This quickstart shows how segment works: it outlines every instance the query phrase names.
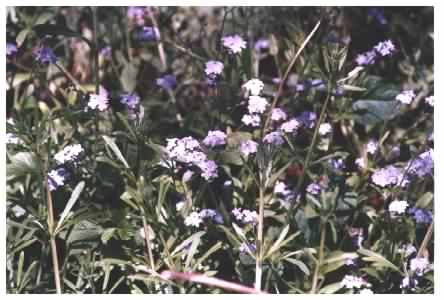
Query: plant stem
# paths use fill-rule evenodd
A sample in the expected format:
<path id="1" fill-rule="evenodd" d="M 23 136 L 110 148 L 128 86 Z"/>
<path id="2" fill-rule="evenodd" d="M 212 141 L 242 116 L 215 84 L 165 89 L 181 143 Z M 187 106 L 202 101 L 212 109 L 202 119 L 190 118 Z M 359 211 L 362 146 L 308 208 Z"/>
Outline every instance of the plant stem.
<path id="1" fill-rule="evenodd" d="M 46 181 L 47 196 L 48 220 L 48 227 L 50 236 L 51 252 L 52 256 L 53 268 L 55 278 L 55 282 L 57 294 L 62 294 L 59 266 L 58 259 L 58 255 L 54 231 L 54 217 L 52 199 L 51 193 L 49 189 L 48 179 L 46 175 L 45 179 Z"/>
<path id="2" fill-rule="evenodd" d="M 260 180 L 259 193 L 259 209 L 258 224 L 258 228 L 256 246 L 257 250 L 256 251 L 256 263 L 255 284 L 255 288 L 258 292 L 261 290 L 262 276 L 262 268 L 263 246 L 263 233 L 264 211 L 264 186 L 262 180 Z"/>
<path id="3" fill-rule="evenodd" d="M 319 27 L 321 23 L 321 20 L 319 20 L 314 27 L 310 33 L 304 41 L 292 59 L 288 67 L 287 68 L 285 73 L 279 84 L 278 90 L 275 95 L 270 109 L 267 115 L 267 117 L 263 127 L 262 130 L 261 136 L 263 136 L 264 132 L 266 132 L 268 125 L 270 121 L 271 115 L 272 110 L 274 109 L 277 103 L 277 101 L 282 92 L 283 88 L 284 85 L 289 75 L 291 70 L 296 62 L 297 59 L 301 53 Z"/>
<path id="4" fill-rule="evenodd" d="M 324 249 L 326 233 L 326 229 L 325 222 L 321 220 L 320 229 L 321 236 L 320 241 L 319 252 L 318 261 L 317 261 L 315 270 L 312 283 L 311 294 L 317 293 L 317 286 L 320 268 L 322 266 L 324 258 Z"/>
<path id="5" fill-rule="evenodd" d="M 432 236 L 433 231 L 434 221 L 432 221 L 428 228 L 425 236 L 418 251 L 417 256 L 418 257 L 423 257 L 428 244 Z"/>
<path id="6" fill-rule="evenodd" d="M 143 218 L 143 230 L 144 228 L 145 239 L 150 266 L 153 272 L 155 272 L 155 267 L 154 260 L 151 248 L 151 244 L 150 239 L 148 225 L 146 220 L 146 216 L 144 210 L 142 210 Z"/>
<path id="7" fill-rule="evenodd" d="M 317 140 L 320 125 L 323 121 L 330 98 L 331 90 L 331 81 L 329 80 L 328 84 L 327 95 L 324 101 L 322 109 L 318 120 L 316 124 L 314 133 L 310 144 L 308 152 L 305 158 L 303 166 L 302 173 L 298 180 L 296 188 L 296 191 L 299 192 L 303 182 L 306 172 L 306 170 L 308 167 L 310 160 L 312 154 Z M 289 210 L 289 213 L 291 213 L 295 207 L 295 203 L 293 202 Z"/>
<path id="8" fill-rule="evenodd" d="M 160 30 L 159 32 L 159 39 L 157 43 L 159 55 L 160 60 L 161 60 L 163 72 L 164 72 L 167 70 L 167 66 L 166 57 L 163 45 L 160 34 Z M 153 26 L 159 30 L 159 27 L 152 11 L 150 7 L 148 10 L 148 14 Z"/>

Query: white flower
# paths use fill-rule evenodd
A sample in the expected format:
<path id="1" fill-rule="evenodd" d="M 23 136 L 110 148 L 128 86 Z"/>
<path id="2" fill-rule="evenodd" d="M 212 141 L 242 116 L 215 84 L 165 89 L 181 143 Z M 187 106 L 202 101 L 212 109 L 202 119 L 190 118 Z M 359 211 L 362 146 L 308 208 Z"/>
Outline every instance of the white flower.
<path id="1" fill-rule="evenodd" d="M 108 94 L 104 88 L 100 86 L 100 90 L 99 94 L 90 94 L 90 96 L 89 101 L 87 105 L 92 109 L 97 109 L 100 111 L 104 111 L 108 108 L 109 104 Z"/>
<path id="2" fill-rule="evenodd" d="M 244 115 L 241 121 L 246 125 L 248 125 L 254 127 L 258 127 L 260 124 L 260 117 L 257 115 Z"/>
<path id="3" fill-rule="evenodd" d="M 192 212 L 189 216 L 186 217 L 184 222 L 186 226 L 190 226 L 199 227 L 200 225 L 203 221 L 200 213 L 196 212 Z"/>
<path id="4" fill-rule="evenodd" d="M 347 289 L 351 289 L 355 288 L 359 289 L 364 286 L 365 287 L 371 286 L 370 285 L 370 284 L 360 277 L 351 275 L 345 275 L 342 281 L 341 282 L 341 286 L 347 288 Z"/>
<path id="5" fill-rule="evenodd" d="M 430 96 L 425 98 L 426 103 L 427 103 L 431 106 L 433 107 L 434 105 L 434 95 L 432 95 Z"/>
<path id="6" fill-rule="evenodd" d="M 366 146 L 366 151 L 371 154 L 375 154 L 378 149 L 378 143 L 376 141 L 372 140 L 368 142 Z"/>
<path id="7" fill-rule="evenodd" d="M 285 196 L 291 193 L 291 192 L 287 187 L 285 183 L 278 180 L 274 188 L 274 193 L 277 194 L 281 194 Z"/>
<path id="8" fill-rule="evenodd" d="M 7 133 L 6 136 L 6 143 L 9 144 L 18 144 L 16 145 L 24 144 L 23 141 L 14 134 L 12 133 Z"/>
<path id="9" fill-rule="evenodd" d="M 321 124 L 319 128 L 319 132 L 321 135 L 325 135 L 330 132 L 331 132 L 332 128 L 332 126 L 328 123 L 324 123 L 322 124 Z"/>
<path id="10" fill-rule="evenodd" d="M 406 209 L 408 206 L 408 205 L 407 201 L 401 200 L 403 201 L 395 200 L 391 202 L 388 209 L 390 213 L 399 215 L 404 214 Z"/>
<path id="11" fill-rule="evenodd" d="M 412 254 L 417 252 L 416 248 L 411 244 L 406 244 L 408 245 L 404 245 L 398 249 L 398 253 L 399 253 L 405 256 L 405 257 L 409 257 Z"/>
<path id="12" fill-rule="evenodd" d="M 365 167 L 365 159 L 362 157 L 358 158 L 355 161 L 355 163 L 358 167 L 363 168 Z"/>
<path id="13" fill-rule="evenodd" d="M 241 86 L 244 88 L 252 95 L 257 96 L 260 94 L 264 87 L 264 83 L 261 80 L 257 79 L 252 79 L 250 80 Z"/>
<path id="14" fill-rule="evenodd" d="M 291 133 L 294 131 L 301 125 L 300 122 L 293 118 L 293 119 L 290 120 L 282 124 L 280 128 L 281 128 L 281 130 L 287 133 Z"/>
<path id="15" fill-rule="evenodd" d="M 409 104 L 412 102 L 416 95 L 415 94 L 413 91 L 414 90 L 406 90 L 397 95 L 395 99 L 398 101 L 399 101 L 404 104 Z"/>
<path id="16" fill-rule="evenodd" d="M 184 182 L 188 182 L 191 178 L 193 176 L 194 172 L 190 170 L 186 170 L 188 171 L 185 171 L 182 177 L 182 181 Z"/>
<path id="17" fill-rule="evenodd" d="M 367 288 L 363 289 L 362 289 L 359 294 L 374 294 L 374 293 L 371 289 Z"/>
<path id="18" fill-rule="evenodd" d="M 234 54 L 239 53 L 244 49 L 246 48 L 246 42 L 241 36 L 237 35 L 232 35 L 234 36 L 226 36 L 222 38 L 222 40 L 223 46 L 227 48 L 231 54 Z"/>
<path id="19" fill-rule="evenodd" d="M 176 210 L 179 211 L 182 209 L 185 204 L 186 201 L 182 200 L 184 201 L 180 201 L 176 203 Z"/>
<path id="20" fill-rule="evenodd" d="M 267 102 L 266 98 L 258 96 L 250 96 L 249 98 L 248 105 L 248 109 L 250 114 L 257 113 L 261 114 L 265 111 L 267 106 L 268 106 L 268 102 Z"/>
<path id="21" fill-rule="evenodd" d="M 73 144 L 75 145 L 70 145 L 65 147 L 62 151 L 58 152 L 54 157 L 58 164 L 63 164 L 66 162 L 72 161 L 76 159 L 84 150 L 80 144 Z"/>
<path id="22" fill-rule="evenodd" d="M 429 260 L 425 257 L 416 257 L 410 261 L 410 270 L 416 273 L 420 276 L 422 276 L 429 266 Z"/>

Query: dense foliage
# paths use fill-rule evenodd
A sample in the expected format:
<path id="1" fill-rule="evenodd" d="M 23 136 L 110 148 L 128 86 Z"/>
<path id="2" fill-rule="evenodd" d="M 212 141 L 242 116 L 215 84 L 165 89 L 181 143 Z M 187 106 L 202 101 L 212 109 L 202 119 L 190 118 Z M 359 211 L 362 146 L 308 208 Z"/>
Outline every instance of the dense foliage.
<path id="1" fill-rule="evenodd" d="M 433 7 L 358 7 L 9 7 L 7 19 L 7 283 L 8 293 L 218 293 L 241 292 L 294 293 L 433 293 L 433 223 L 434 212 L 433 133 L 434 55 Z"/>

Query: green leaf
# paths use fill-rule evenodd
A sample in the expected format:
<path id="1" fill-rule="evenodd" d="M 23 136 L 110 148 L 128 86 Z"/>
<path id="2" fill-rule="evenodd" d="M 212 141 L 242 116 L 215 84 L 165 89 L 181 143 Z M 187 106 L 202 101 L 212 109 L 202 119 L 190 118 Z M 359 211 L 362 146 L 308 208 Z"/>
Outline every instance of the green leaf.
<path id="1" fill-rule="evenodd" d="M 352 109 L 355 114 L 354 119 L 359 123 L 366 125 L 373 125 L 383 121 L 387 121 L 392 119 L 400 113 L 399 107 L 398 106 L 400 102 L 396 101 L 370 100 L 358 100 L 352 104 Z"/>
<path id="2" fill-rule="evenodd" d="M 18 267 L 16 281 L 16 285 L 19 287 L 21 284 L 22 275 L 23 271 L 24 259 L 24 252 L 22 251 L 21 250 L 18 263 Z"/>
<path id="3" fill-rule="evenodd" d="M 117 228 L 108 228 L 104 230 L 101 236 L 101 240 L 103 244 L 107 244 L 107 243 L 114 235 L 117 230 Z"/>
<path id="4" fill-rule="evenodd" d="M 384 257 L 378 253 L 362 248 L 358 250 L 358 254 L 359 253 L 365 256 L 367 256 L 363 258 L 364 261 L 368 261 L 373 262 L 374 267 L 385 267 L 390 268 L 396 271 L 401 274 L 404 274 L 396 266 Z"/>
<path id="5" fill-rule="evenodd" d="M 309 276 L 310 274 L 310 272 L 308 268 L 305 263 L 304 263 L 300 260 L 292 258 L 287 257 L 285 260 L 297 266 L 305 275 Z"/>
<path id="6" fill-rule="evenodd" d="M 333 294 L 342 288 L 341 282 L 336 282 L 338 283 L 333 283 L 326 286 L 320 289 L 319 292 L 321 294 Z"/>
<path id="7" fill-rule="evenodd" d="M 278 238 L 270 248 L 264 258 L 265 259 L 271 255 L 276 251 L 280 249 L 282 241 L 283 241 L 288 233 L 290 227 L 288 224 L 282 231 Z"/>
<path id="8" fill-rule="evenodd" d="M 172 256 L 174 255 L 183 249 L 187 246 L 194 240 L 198 239 L 205 234 L 205 231 L 200 231 L 192 235 L 181 243 L 181 244 L 174 249 L 171 254 Z"/>
<path id="9" fill-rule="evenodd" d="M 238 151 L 229 150 L 225 150 L 219 153 L 219 158 L 222 163 L 226 164 L 230 164 L 239 166 L 243 165 L 243 161 L 241 155 L 242 154 Z"/>
<path id="10" fill-rule="evenodd" d="M 11 163 L 7 165 L 7 178 L 10 179 L 21 176 L 29 174 L 36 174 L 40 171 L 39 165 L 40 165 L 37 159 L 36 155 L 31 152 L 19 152 L 14 155 L 10 157 Z"/>
<path id="11" fill-rule="evenodd" d="M 421 198 L 417 201 L 415 206 L 419 208 L 423 208 L 424 209 L 429 208 L 430 203 L 433 201 L 434 197 L 433 193 L 429 192 L 428 192 L 421 196 Z"/>
<path id="12" fill-rule="evenodd" d="M 200 264 L 204 262 L 204 260 L 208 258 L 210 255 L 218 250 L 222 247 L 222 242 L 218 241 L 220 242 L 217 243 L 213 246 L 203 255 L 197 260 L 193 268 L 193 270 L 197 270 L 196 269 Z"/>
<path id="13" fill-rule="evenodd" d="M 119 160 L 123 163 L 126 168 L 129 168 L 129 166 L 115 142 L 114 139 L 105 135 L 102 136 L 106 143 L 111 149 Z"/>
<path id="14" fill-rule="evenodd" d="M 86 182 L 82 181 L 77 184 L 72 193 L 70 198 L 67 203 L 65 208 L 62 213 L 56 227 L 56 231 L 62 226 L 65 219 L 68 215 L 78 199 L 85 186 L 85 183 Z"/>
<path id="15" fill-rule="evenodd" d="M 30 31 L 31 30 L 27 28 L 20 31 L 16 38 L 16 43 L 18 48 L 21 47 L 26 38 Z"/>

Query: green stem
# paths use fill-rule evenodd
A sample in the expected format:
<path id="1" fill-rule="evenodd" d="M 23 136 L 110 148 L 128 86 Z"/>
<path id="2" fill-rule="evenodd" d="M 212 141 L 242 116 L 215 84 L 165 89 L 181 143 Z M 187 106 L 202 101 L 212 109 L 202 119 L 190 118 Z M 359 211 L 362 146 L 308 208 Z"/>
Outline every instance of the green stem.
<path id="1" fill-rule="evenodd" d="M 321 237 L 320 241 L 319 252 L 318 261 L 317 261 L 315 270 L 312 283 L 311 294 L 317 293 L 318 283 L 319 274 L 320 268 L 323 264 L 324 256 L 324 250 L 326 234 L 326 228 L 325 224 L 326 223 L 321 220 L 320 229 Z"/>
<path id="2" fill-rule="evenodd" d="M 261 291 L 262 276 L 262 272 L 263 250 L 263 233 L 264 211 L 264 188 L 262 177 L 260 180 L 261 185 L 259 187 L 259 207 L 258 226 L 256 246 L 257 250 L 256 251 L 256 265 L 255 284 L 255 288 L 257 291 Z"/>
<path id="3" fill-rule="evenodd" d="M 296 189 L 299 193 L 306 173 L 306 169 L 308 168 L 310 161 L 317 139 L 320 126 L 322 123 L 326 113 L 326 111 L 330 97 L 331 91 L 331 82 L 329 79 L 328 86 L 327 95 L 324 101 L 320 116 L 316 124 L 315 129 L 308 152 L 306 156 L 304 161 L 302 173 L 298 180 L 297 184 Z M 291 213 L 295 207 L 295 203 L 292 203 L 292 205 L 289 210 L 289 213 Z"/>
<path id="4" fill-rule="evenodd" d="M 143 220 L 143 226 L 145 237 L 146 246 L 149 260 L 150 264 L 150 269 L 151 267 L 152 272 L 155 272 L 155 267 L 153 255 L 151 247 L 151 243 L 149 233 L 148 225 L 146 220 L 146 216 L 144 211 L 142 208 Z"/>

